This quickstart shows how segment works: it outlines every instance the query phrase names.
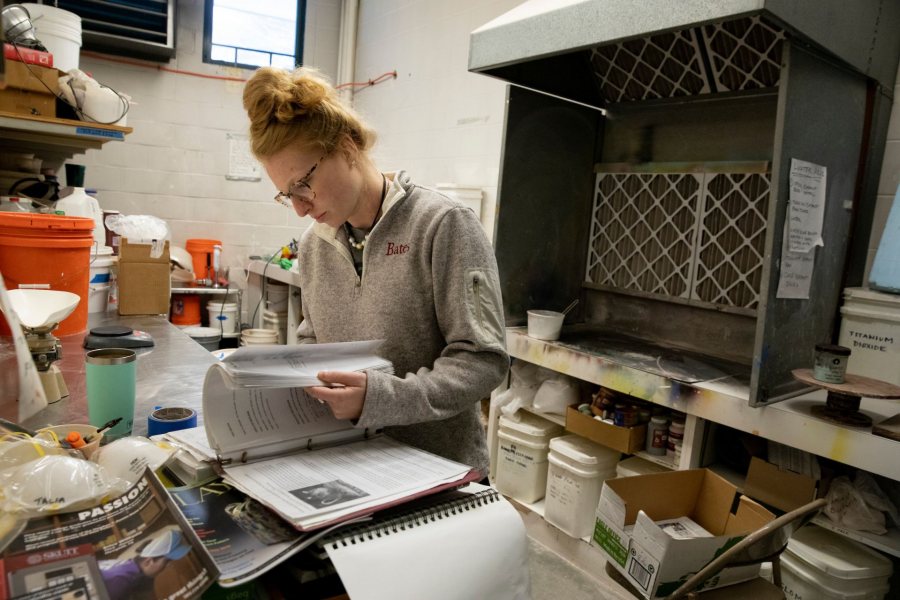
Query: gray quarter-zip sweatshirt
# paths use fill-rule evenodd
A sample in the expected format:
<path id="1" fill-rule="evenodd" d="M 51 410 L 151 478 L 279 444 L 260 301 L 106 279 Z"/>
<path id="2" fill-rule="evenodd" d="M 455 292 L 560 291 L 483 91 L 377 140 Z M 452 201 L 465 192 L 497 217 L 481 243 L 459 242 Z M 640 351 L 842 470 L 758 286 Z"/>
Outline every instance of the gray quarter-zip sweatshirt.
<path id="1" fill-rule="evenodd" d="M 488 469 L 488 454 L 478 401 L 486 397 L 506 377 L 509 361 L 505 348 L 505 334 L 497 266 L 493 251 L 474 212 L 434 190 L 415 185 L 403 171 L 391 175 L 381 218 L 370 233 L 363 254 L 363 274 L 357 277 L 344 229 L 317 224 L 305 232 L 298 247 L 303 317 L 299 332 L 302 342 L 332 342 L 385 339 L 380 354 L 394 363 L 395 375 L 369 371 L 365 403 L 356 427 L 382 430 L 397 440 L 477 468 L 486 476 Z"/>

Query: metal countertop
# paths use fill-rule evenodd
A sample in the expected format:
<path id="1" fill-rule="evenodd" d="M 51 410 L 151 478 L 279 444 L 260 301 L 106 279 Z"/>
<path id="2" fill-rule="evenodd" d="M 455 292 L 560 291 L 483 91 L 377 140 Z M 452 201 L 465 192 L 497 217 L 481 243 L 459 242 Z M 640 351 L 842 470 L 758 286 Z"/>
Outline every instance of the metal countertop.
<path id="1" fill-rule="evenodd" d="M 90 314 L 88 328 L 106 325 L 123 325 L 151 334 L 156 345 L 151 348 L 137 348 L 137 380 L 133 435 L 147 435 L 147 417 L 155 407 L 188 407 L 198 412 L 198 425 L 203 423 L 201 408 L 203 382 L 208 367 L 217 361 L 212 354 L 167 320 L 165 316 L 122 316 L 112 313 Z M 70 395 L 38 412 L 22 424 L 34 430 L 49 425 L 73 423 L 88 423 L 83 340 L 88 331 L 78 334 L 61 337 L 63 358 L 55 363 L 61 369 Z"/>

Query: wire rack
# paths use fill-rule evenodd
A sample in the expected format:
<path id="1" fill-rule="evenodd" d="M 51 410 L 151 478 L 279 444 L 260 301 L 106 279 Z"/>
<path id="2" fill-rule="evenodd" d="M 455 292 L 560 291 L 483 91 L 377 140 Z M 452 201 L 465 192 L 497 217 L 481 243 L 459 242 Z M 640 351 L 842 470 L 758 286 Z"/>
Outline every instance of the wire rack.
<path id="1" fill-rule="evenodd" d="M 586 285 L 664 298 L 690 300 L 711 305 L 754 310 L 758 303 L 763 261 L 770 178 L 768 174 L 706 172 L 674 173 L 599 172 L 597 176 L 586 270 Z"/>

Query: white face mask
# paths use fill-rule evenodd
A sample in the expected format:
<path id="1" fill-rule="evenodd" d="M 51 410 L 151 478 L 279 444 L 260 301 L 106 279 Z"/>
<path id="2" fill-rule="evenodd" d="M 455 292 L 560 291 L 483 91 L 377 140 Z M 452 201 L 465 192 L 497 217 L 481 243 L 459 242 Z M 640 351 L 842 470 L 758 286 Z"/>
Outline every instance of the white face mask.
<path id="1" fill-rule="evenodd" d="M 41 513 L 75 509 L 90 505 L 100 500 L 110 490 L 110 482 L 100 467 L 94 463 L 83 459 L 60 455 L 49 455 L 36 460 L 20 465 L 7 474 L 5 497 L 6 509 L 11 512 L 24 511 L 31 513 Z"/>
<path id="2" fill-rule="evenodd" d="M 118 439 L 100 448 L 92 458 L 104 468 L 109 476 L 120 479 L 130 486 L 141 478 L 147 467 L 154 471 L 161 467 L 174 455 L 175 449 L 165 444 L 155 442 L 143 437 L 136 436 Z"/>

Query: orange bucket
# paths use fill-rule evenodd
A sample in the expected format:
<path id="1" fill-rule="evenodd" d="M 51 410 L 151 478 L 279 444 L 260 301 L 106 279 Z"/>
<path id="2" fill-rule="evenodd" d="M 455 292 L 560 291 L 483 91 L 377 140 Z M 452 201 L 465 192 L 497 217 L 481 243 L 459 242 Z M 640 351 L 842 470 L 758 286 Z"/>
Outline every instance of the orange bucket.
<path id="1" fill-rule="evenodd" d="M 212 279 L 213 256 L 214 246 L 218 245 L 221 246 L 221 241 L 212 239 L 186 239 L 185 248 L 191 256 L 195 280 L 204 279 Z"/>
<path id="2" fill-rule="evenodd" d="M 58 336 L 69 335 L 83 332 L 87 326 L 91 250 L 93 238 L 94 219 L 40 214 L 29 214 L 0 212 L 0 267 L 7 289 L 26 288 L 51 289 L 76 293 L 81 299 L 74 312 L 62 322 L 53 333 Z"/>
<path id="3" fill-rule="evenodd" d="M 196 294 L 172 294 L 170 310 L 170 320 L 174 325 L 184 326 L 201 325 L 200 295 Z"/>

